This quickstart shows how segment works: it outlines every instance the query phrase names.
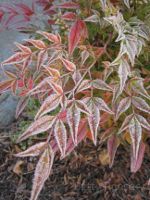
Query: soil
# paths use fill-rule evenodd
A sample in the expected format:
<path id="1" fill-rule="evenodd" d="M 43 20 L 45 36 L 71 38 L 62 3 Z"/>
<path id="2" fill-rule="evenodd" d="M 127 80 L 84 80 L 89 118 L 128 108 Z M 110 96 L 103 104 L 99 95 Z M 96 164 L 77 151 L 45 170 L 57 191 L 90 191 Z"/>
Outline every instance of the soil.
<path id="1" fill-rule="evenodd" d="M 130 172 L 130 150 L 121 146 L 119 148 L 116 155 L 113 167 L 110 169 L 108 165 L 102 165 L 100 161 L 99 156 L 103 149 L 105 149 L 105 145 L 96 147 L 88 140 L 85 142 L 80 144 L 78 148 L 69 156 L 63 160 L 59 160 L 59 156 L 56 156 L 51 175 L 47 181 L 39 197 L 39 200 L 111 200 L 146 200 L 150 199 L 150 141 L 147 141 L 147 147 L 144 161 L 140 170 L 134 174 Z M 13 155 L 21 146 L 14 144 L 5 130 L 3 130 L 3 133 L 0 138 L 0 200 L 29 200 L 32 183 L 34 168 L 37 161 L 36 158 L 31 158 L 23 159 L 14 157 Z M 10 128 L 15 131 L 17 129 L 17 125 L 13 124 Z"/>

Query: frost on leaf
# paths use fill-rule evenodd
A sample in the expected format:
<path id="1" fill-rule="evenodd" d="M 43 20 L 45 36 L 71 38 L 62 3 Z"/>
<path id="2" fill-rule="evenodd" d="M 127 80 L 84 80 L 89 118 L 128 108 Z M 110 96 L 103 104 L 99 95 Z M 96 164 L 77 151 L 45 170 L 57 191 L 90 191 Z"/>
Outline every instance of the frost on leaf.
<path id="1" fill-rule="evenodd" d="M 36 167 L 34 176 L 33 183 L 32 191 L 30 200 L 37 200 L 37 198 L 39 194 L 42 189 L 44 184 L 48 177 L 49 177 L 53 162 L 54 158 L 54 154 L 50 146 L 48 146 L 43 153 L 40 158 L 38 162 Z"/>
<path id="2" fill-rule="evenodd" d="M 40 118 L 31 124 L 31 126 L 29 126 L 29 128 L 18 138 L 17 142 L 23 141 L 24 140 L 31 136 L 33 136 L 45 131 L 46 131 L 51 128 L 53 124 L 55 121 L 55 117 L 53 116 L 44 116 Z"/>
<path id="3" fill-rule="evenodd" d="M 62 96 L 57 94 L 53 94 L 51 95 L 45 99 L 45 100 L 41 106 L 38 112 L 35 117 L 35 119 L 36 119 L 46 114 L 47 113 L 48 113 L 57 108 L 60 103 L 62 99 Z"/>
<path id="4" fill-rule="evenodd" d="M 55 138 L 61 153 L 62 158 L 63 157 L 65 156 L 66 148 L 67 138 L 67 134 L 65 126 L 63 122 L 61 121 L 63 120 L 57 120 L 56 124 L 55 125 L 54 132 Z"/>
<path id="5" fill-rule="evenodd" d="M 46 142 L 42 142 L 38 143 L 30 147 L 26 150 L 15 155 L 15 156 L 20 157 L 24 157 L 37 156 L 44 150 L 47 144 Z"/>
<path id="6" fill-rule="evenodd" d="M 75 145 L 77 145 L 77 137 L 79 125 L 80 120 L 81 116 L 79 115 L 81 115 L 81 111 L 80 110 L 77 106 L 76 103 L 73 103 L 67 110 L 67 120 L 70 130 L 70 134 L 71 132 L 72 139 Z"/>

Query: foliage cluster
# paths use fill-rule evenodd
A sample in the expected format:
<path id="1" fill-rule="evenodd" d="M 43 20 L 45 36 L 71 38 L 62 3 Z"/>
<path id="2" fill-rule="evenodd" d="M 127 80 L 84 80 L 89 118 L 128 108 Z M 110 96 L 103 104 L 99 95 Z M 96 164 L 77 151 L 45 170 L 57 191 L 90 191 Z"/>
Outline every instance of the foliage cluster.
<path id="1" fill-rule="evenodd" d="M 2 63 L 3 70 L 8 78 L 4 81 L 0 83 L 0 91 L 4 92 L 11 89 L 14 94 L 20 96 L 20 100 L 17 108 L 16 115 L 18 117 L 27 105 L 30 98 L 34 98 L 38 100 L 40 104 L 40 108 L 36 114 L 34 121 L 18 139 L 18 143 L 43 132 L 46 134 L 46 139 L 39 143 L 34 144 L 26 150 L 17 154 L 18 157 L 36 156 L 41 155 L 35 170 L 31 200 L 36 200 L 45 182 L 49 176 L 56 152 L 60 154 L 60 158 L 62 159 L 69 155 L 80 142 L 87 138 L 93 141 L 94 145 L 98 145 L 103 142 L 107 142 L 107 148 L 109 156 L 110 167 L 113 165 L 115 154 L 119 145 L 131 145 L 131 171 L 134 172 L 138 171 L 142 163 L 146 146 L 146 141 L 149 136 L 150 126 L 149 121 L 150 106 L 149 83 L 150 79 L 149 72 L 149 64 L 150 50 L 149 46 L 150 34 L 149 32 L 150 26 L 147 20 L 148 13 L 144 12 L 150 5 L 149 1 L 132 1 L 126 0 L 122 1 L 116 0 L 92 0 L 86 1 L 82 0 L 74 2 L 67 2 L 60 4 L 47 0 L 40 0 L 39 2 L 47 8 L 53 10 L 54 23 L 51 27 L 51 33 L 46 30 L 38 30 L 32 37 L 21 44 L 15 43 L 17 48 L 14 54 Z M 15 67 L 15 72 L 4 70 L 6 65 L 11 65 Z M 140 9 L 141 5 L 144 10 Z"/>

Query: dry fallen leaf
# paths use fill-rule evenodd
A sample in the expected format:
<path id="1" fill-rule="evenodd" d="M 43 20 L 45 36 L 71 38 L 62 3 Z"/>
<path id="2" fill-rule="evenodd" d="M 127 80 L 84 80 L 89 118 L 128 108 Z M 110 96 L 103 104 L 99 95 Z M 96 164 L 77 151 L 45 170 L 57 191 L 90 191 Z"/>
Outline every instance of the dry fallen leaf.
<path id="1" fill-rule="evenodd" d="M 24 163 L 24 161 L 20 160 L 18 160 L 13 169 L 13 172 L 18 175 L 22 174 L 22 167 L 21 167 Z"/>
<path id="2" fill-rule="evenodd" d="M 106 149 L 104 149 L 99 155 L 99 159 L 101 164 L 104 165 L 108 165 L 109 163 L 109 157 L 108 153 Z"/>

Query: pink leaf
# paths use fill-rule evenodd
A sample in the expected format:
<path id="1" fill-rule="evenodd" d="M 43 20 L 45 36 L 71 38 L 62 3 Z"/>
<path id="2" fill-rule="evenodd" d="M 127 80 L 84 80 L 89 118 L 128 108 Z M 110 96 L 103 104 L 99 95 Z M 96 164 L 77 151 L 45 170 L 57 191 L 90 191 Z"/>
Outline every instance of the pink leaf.
<path id="1" fill-rule="evenodd" d="M 54 159 L 54 154 L 52 150 L 49 145 L 49 147 L 45 149 L 45 150 L 41 156 L 37 164 L 35 171 L 33 183 L 32 191 L 30 200 L 37 200 L 39 194 L 42 189 L 43 186 L 48 177 L 49 177 L 52 166 Z"/>
<path id="2" fill-rule="evenodd" d="M 37 70 L 40 70 L 41 66 L 43 65 L 48 58 L 48 54 L 46 50 L 43 50 L 38 53 L 37 64 Z"/>
<path id="3" fill-rule="evenodd" d="M 36 119 L 57 108 L 60 103 L 62 99 L 62 96 L 57 94 L 53 94 L 49 96 L 48 96 L 43 103 L 35 117 L 35 119 Z"/>
<path id="4" fill-rule="evenodd" d="M 75 22 L 72 26 L 70 30 L 69 36 L 68 41 L 69 39 L 69 54 L 71 55 L 75 49 L 81 39 L 81 38 L 85 38 L 83 39 L 87 38 L 87 30 L 85 22 L 79 19 L 80 20 L 75 21 Z"/>
<path id="5" fill-rule="evenodd" d="M 52 42 L 60 44 L 61 43 L 61 39 L 59 35 L 54 35 L 54 34 L 42 31 L 37 31 L 37 33 L 41 34 L 43 36 L 51 42 Z"/>
<path id="6" fill-rule="evenodd" d="M 117 106 L 116 113 L 116 121 L 122 113 L 123 113 L 130 107 L 131 103 L 131 98 L 129 97 L 125 97 L 125 98 L 121 100 Z"/>
<path id="7" fill-rule="evenodd" d="M 26 150 L 17 154 L 14 155 L 17 157 L 24 157 L 37 156 L 44 150 L 47 145 L 47 143 L 45 142 L 41 142 L 39 143 L 38 143 L 30 147 Z"/>
<path id="8" fill-rule="evenodd" d="M 22 62 L 28 57 L 28 54 L 20 52 L 19 52 L 15 54 L 10 57 L 4 61 L 3 60 L 2 65 L 10 65 Z"/>
<path id="9" fill-rule="evenodd" d="M 63 63 L 67 70 L 71 71 L 75 71 L 76 69 L 76 68 L 75 64 L 67 60 L 62 58 L 61 60 Z"/>
<path id="10" fill-rule="evenodd" d="M 136 172 L 139 170 L 142 164 L 144 156 L 145 151 L 145 147 L 146 147 L 144 143 L 142 141 L 141 144 L 140 144 L 137 158 L 135 160 L 135 158 L 131 153 L 131 172 L 135 173 Z"/>
<path id="11" fill-rule="evenodd" d="M 72 21 L 76 20 L 77 17 L 75 13 L 71 12 L 68 12 L 64 14 L 63 13 L 62 18 L 65 20 Z"/>
<path id="12" fill-rule="evenodd" d="M 111 168 L 114 162 L 115 155 L 119 144 L 117 139 L 116 135 L 113 134 L 108 140 L 107 142 L 107 146 L 109 157 L 109 163 L 110 161 L 109 167 Z"/>
<path id="13" fill-rule="evenodd" d="M 45 43 L 41 40 L 27 39 L 26 41 L 30 43 L 34 46 L 39 49 L 46 49 L 46 47 Z"/>
<path id="14" fill-rule="evenodd" d="M 135 118 L 137 117 L 133 117 L 129 124 L 129 130 L 132 142 L 133 150 L 133 155 L 135 159 L 137 159 L 139 150 L 139 148 L 142 136 L 142 130 L 141 125 L 137 119 Z"/>
<path id="15" fill-rule="evenodd" d="M 20 142 L 28 138 L 28 137 L 36 135 L 42 132 L 46 131 L 51 128 L 55 121 L 55 117 L 54 116 L 50 116 L 46 115 L 48 116 L 44 116 L 40 118 L 31 124 L 25 132 L 18 138 L 17 142 Z"/>
<path id="16" fill-rule="evenodd" d="M 66 129 L 62 121 L 63 120 L 57 120 L 56 125 L 55 123 L 54 133 L 57 143 L 61 153 L 61 157 L 64 157 L 65 156 L 66 148 L 67 138 L 67 134 Z"/>
<path id="17" fill-rule="evenodd" d="M 30 55 L 32 52 L 30 48 L 19 43 L 15 42 L 15 44 L 21 51 Z"/>

